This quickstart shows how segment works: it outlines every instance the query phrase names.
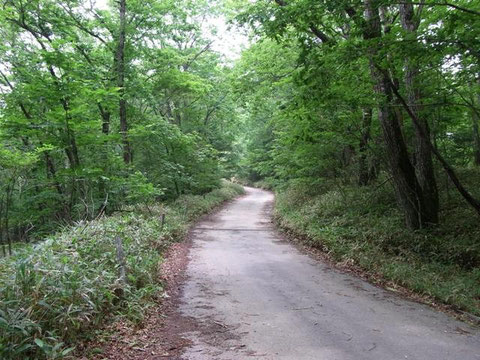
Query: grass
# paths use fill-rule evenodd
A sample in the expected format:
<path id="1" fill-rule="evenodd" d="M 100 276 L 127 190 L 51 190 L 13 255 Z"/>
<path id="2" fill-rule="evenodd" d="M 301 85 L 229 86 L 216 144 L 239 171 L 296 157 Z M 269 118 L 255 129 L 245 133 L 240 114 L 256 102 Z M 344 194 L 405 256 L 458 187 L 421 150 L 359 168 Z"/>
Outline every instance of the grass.
<path id="1" fill-rule="evenodd" d="M 242 193 L 242 187 L 225 182 L 222 187 L 202 196 L 186 195 L 167 205 L 139 206 L 118 214 L 87 223 L 78 223 L 39 243 L 18 248 L 14 256 L 0 260 L 0 359 L 58 359 L 68 357 L 74 349 L 77 341 L 84 340 L 107 321 L 112 321 L 112 316 L 121 316 L 135 322 L 141 322 L 145 308 L 151 305 L 163 295 L 162 286 L 159 282 L 158 269 L 164 252 L 172 242 L 181 241 L 185 236 L 191 223 L 225 201 Z M 121 239 L 125 256 L 127 280 L 126 284 L 120 281 L 116 247 L 116 237 Z M 166 213 L 166 222 L 162 229 L 160 218 L 162 213 Z"/>
<path id="2" fill-rule="evenodd" d="M 452 188 L 447 192 L 446 188 L 441 189 L 442 199 L 441 223 L 435 227 L 419 231 L 410 231 L 405 228 L 402 215 L 397 209 L 392 189 L 387 185 L 381 187 L 375 186 L 361 188 L 355 187 L 336 187 L 325 184 L 312 190 L 311 186 L 302 185 L 297 182 L 277 190 L 275 217 L 281 227 L 303 239 L 308 245 L 326 251 L 334 261 L 353 264 L 360 268 L 373 278 L 380 278 L 397 284 L 447 305 L 452 309 L 466 311 L 480 317 L 480 229 L 478 215 L 468 207 Z M 480 197 L 480 192 L 475 180 L 480 177 L 477 171 L 463 171 L 463 179 L 471 183 L 469 187 Z"/>

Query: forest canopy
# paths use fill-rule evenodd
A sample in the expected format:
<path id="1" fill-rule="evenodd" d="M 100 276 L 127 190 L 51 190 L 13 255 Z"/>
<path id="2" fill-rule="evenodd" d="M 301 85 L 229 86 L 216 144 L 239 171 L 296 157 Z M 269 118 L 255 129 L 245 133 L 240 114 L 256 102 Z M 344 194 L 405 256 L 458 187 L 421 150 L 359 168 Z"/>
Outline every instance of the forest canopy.
<path id="1" fill-rule="evenodd" d="M 229 177 L 235 157 L 234 144 L 237 125 L 235 105 L 225 80 L 230 71 L 222 55 L 212 49 L 212 39 L 203 22 L 216 16 L 220 6 L 206 1 L 129 1 L 111 2 L 106 6 L 89 1 L 3 1 L 0 15 L 2 44 L 0 48 L 0 137 L 1 237 L 18 242 L 35 233 L 39 234 L 51 232 L 58 223 L 96 218 L 101 213 L 110 214 L 125 205 L 174 198 L 185 193 L 201 194 L 218 186 L 220 177 Z"/>
<path id="2" fill-rule="evenodd" d="M 2 39 L 0 78 L 1 100 L 0 149 L 2 197 L 0 211 L 3 239 L 23 240 L 30 233 L 48 233 L 60 222 L 95 218 L 101 212 L 111 213 L 124 205 L 156 199 L 172 199 L 184 193 L 202 193 L 215 187 L 221 177 L 239 176 L 257 180 L 264 178 L 282 182 L 298 178 L 314 184 L 325 179 L 339 179 L 366 187 L 387 172 L 408 227 L 415 230 L 438 223 L 440 207 L 438 177 L 445 173 L 469 205 L 480 213 L 480 203 L 455 169 L 480 166 L 479 103 L 479 12 L 470 2 L 442 3 L 435 2 L 353 1 L 327 2 L 299 1 L 170 1 L 93 3 L 89 1 L 5 1 L 0 14 Z M 251 46 L 233 66 L 213 46 L 215 34 L 208 30 L 218 17 L 251 32 Z"/>
<path id="3" fill-rule="evenodd" d="M 374 281 L 401 286 L 453 309 L 480 315 L 480 185 L 480 2 L 476 0 L 438 1 L 418 0 L 0 0 L 0 309 L 0 358 L 13 359 L 66 357 L 113 313 L 140 323 L 145 309 L 161 297 L 162 283 L 158 266 L 170 245 L 185 238 L 189 226 L 202 215 L 243 192 L 242 187 L 229 181 L 276 191 L 274 219 L 279 227 L 340 264 L 362 271 Z"/>
<path id="4" fill-rule="evenodd" d="M 256 120 L 257 141 L 249 141 L 252 176 L 281 180 L 303 179 L 314 184 L 327 179 L 337 179 L 340 183 L 355 182 L 360 186 L 372 184 L 385 173 L 393 186 L 398 204 L 410 229 L 419 229 L 438 223 L 440 211 L 438 177 L 445 174 L 470 207 L 480 214 L 480 201 L 471 192 L 477 189 L 465 187 L 454 167 L 476 167 L 480 165 L 479 107 L 480 65 L 479 49 L 480 15 L 473 1 L 459 1 L 452 4 L 447 2 L 343 1 L 289 1 L 278 0 L 239 3 L 238 23 L 250 24 L 259 40 L 245 54 L 237 66 L 239 88 L 249 112 Z"/>

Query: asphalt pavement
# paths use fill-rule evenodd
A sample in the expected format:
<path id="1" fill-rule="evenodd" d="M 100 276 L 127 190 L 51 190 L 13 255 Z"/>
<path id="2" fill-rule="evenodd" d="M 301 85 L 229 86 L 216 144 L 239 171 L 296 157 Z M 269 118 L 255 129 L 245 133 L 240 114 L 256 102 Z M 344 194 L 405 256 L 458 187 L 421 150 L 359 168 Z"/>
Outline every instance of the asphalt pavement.
<path id="1" fill-rule="evenodd" d="M 403 299 L 396 294 L 379 288 L 351 275 L 345 274 L 318 260 L 299 251 L 276 231 L 271 221 L 273 193 L 246 187 L 247 194 L 224 207 L 221 211 L 198 224 L 193 233 L 194 238 L 180 308 L 183 314 L 205 324 L 206 332 L 198 331 L 185 334 L 193 343 L 183 355 L 183 359 L 269 359 L 314 360 L 393 360 L 397 359 L 434 360 L 480 360 L 480 333 L 478 329 L 456 320 L 427 306 Z"/>

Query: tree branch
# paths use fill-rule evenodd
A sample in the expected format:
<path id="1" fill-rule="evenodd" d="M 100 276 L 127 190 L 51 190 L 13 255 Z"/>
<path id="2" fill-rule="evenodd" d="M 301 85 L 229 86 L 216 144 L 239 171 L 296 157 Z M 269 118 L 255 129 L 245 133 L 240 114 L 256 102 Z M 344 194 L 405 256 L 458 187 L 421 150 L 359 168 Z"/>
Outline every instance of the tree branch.
<path id="1" fill-rule="evenodd" d="M 183 67 L 185 71 L 189 69 L 192 64 L 204 53 L 210 49 L 210 48 L 213 43 L 213 41 L 211 41 L 203 48 L 189 60 L 183 65 Z"/>
<path id="2" fill-rule="evenodd" d="M 313 24 L 310 24 L 309 27 L 310 30 L 320 41 L 321 39 L 322 43 L 331 43 L 332 41 L 330 37 L 328 36 L 317 27 Z M 287 6 L 287 3 L 283 0 L 275 0 L 275 1 L 279 6 L 283 7 Z"/>
<path id="3" fill-rule="evenodd" d="M 70 7 L 66 8 L 66 6 L 62 4 L 60 4 L 69 15 L 71 19 L 75 22 L 77 28 L 91 36 L 98 40 L 103 44 L 108 47 L 110 47 L 109 46 L 108 42 L 99 35 L 94 32 L 83 25 L 79 19 L 77 19 L 77 18 Z"/>

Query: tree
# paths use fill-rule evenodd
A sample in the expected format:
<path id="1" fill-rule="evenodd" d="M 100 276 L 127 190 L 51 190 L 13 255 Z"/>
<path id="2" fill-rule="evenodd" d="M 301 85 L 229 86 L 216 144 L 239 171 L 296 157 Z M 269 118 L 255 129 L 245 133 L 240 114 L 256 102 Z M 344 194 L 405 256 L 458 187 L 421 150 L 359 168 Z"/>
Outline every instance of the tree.
<path id="1" fill-rule="evenodd" d="M 0 145 L 16 154 L 39 153 L 37 163 L 17 173 L 16 184 L 27 181 L 28 187 L 9 186 L 8 176 L 0 185 L 10 191 L 11 203 L 17 205 L 9 207 L 9 234 L 19 241 L 25 237 L 20 233 L 41 234 L 53 231 L 59 223 L 91 218 L 110 213 L 133 202 L 141 202 L 142 195 L 173 198 L 183 193 L 202 193 L 218 185 L 228 166 L 223 165 L 231 152 L 238 128 L 235 116 L 235 104 L 223 86 L 229 70 L 221 65 L 221 56 L 210 48 L 201 20 L 218 9 L 207 1 L 184 2 L 162 1 L 145 2 L 133 0 L 111 3 L 107 9 L 100 9 L 91 2 L 80 0 L 66 1 L 36 0 L 28 2 L 13 0 L 6 2 L 0 11 L 1 34 L 4 41 L 0 48 L 1 67 L 0 72 Z M 20 216 L 21 204 L 29 209 L 28 215 Z M 137 194 L 138 189 L 152 189 L 152 194 Z"/>
<path id="2" fill-rule="evenodd" d="M 328 67 L 317 54 L 334 54 L 338 56 L 347 49 L 356 56 L 365 56 L 368 60 L 369 79 L 363 80 L 374 85 L 375 103 L 353 104 L 357 114 L 363 114 L 364 125 L 357 134 L 360 139 L 357 159 L 360 171 L 359 184 L 367 183 L 369 171 L 366 170 L 364 152 L 369 142 L 369 104 L 377 110 L 372 114 L 377 117 L 382 129 L 385 153 L 398 201 L 405 215 L 407 227 L 414 229 L 430 226 L 438 221 L 439 202 L 432 156 L 434 155 L 470 205 L 476 208 L 476 202 L 464 188 L 454 170 L 432 144 L 428 114 L 424 109 L 425 103 L 443 91 L 435 84 L 424 86 L 428 73 L 431 79 L 436 77 L 433 70 L 432 59 L 440 69 L 450 62 L 446 49 L 454 56 L 459 56 L 459 47 L 447 45 L 438 56 L 433 53 L 432 49 L 448 42 L 440 36 L 445 27 L 438 25 L 436 15 L 447 12 L 461 12 L 462 16 L 477 16 L 466 7 L 453 7 L 446 4 L 439 4 L 423 13 L 424 4 L 415 8 L 413 2 L 381 2 L 376 0 L 353 3 L 344 1 L 334 3 L 303 1 L 287 1 L 280 0 L 273 2 L 262 1 L 254 4 L 244 4 L 244 11 L 238 18 L 240 22 L 248 22 L 253 25 L 261 24 L 256 33 L 283 42 L 298 40 L 302 51 L 298 62 L 307 69 L 325 67 L 336 73 L 339 67 Z M 366 69 L 358 66 L 347 75 L 354 80 L 348 88 L 348 92 L 356 92 L 361 83 L 355 78 Z M 322 96 L 316 91 L 317 98 L 312 101 L 326 113 Z M 471 50 L 474 41 L 462 36 L 459 43 Z M 413 133 L 414 157 L 406 138 L 408 133 Z M 314 88 L 311 81 L 303 83 L 310 91 Z M 351 145 L 347 142 L 344 152 L 351 153 Z M 405 123 L 404 117 L 412 119 L 411 123 Z M 341 167 L 347 166 L 351 162 L 347 159 Z M 422 15 L 428 14 L 422 23 Z M 451 76 L 445 72 L 439 76 Z M 333 116 L 338 118 L 339 112 Z M 330 87 L 324 83 L 324 88 Z"/>
<path id="3" fill-rule="evenodd" d="M 130 147 L 130 143 L 128 139 L 127 105 L 127 102 L 125 96 L 125 65 L 126 19 L 127 5 L 125 0 L 119 0 L 119 24 L 117 38 L 117 43 L 115 55 L 115 66 L 117 82 L 117 85 L 119 89 L 119 108 L 120 130 L 123 141 L 123 157 L 126 164 L 129 164 L 132 160 L 132 152 Z"/>

